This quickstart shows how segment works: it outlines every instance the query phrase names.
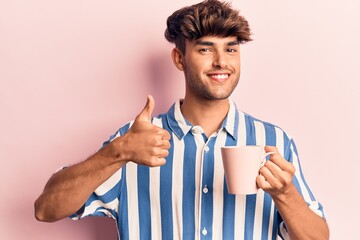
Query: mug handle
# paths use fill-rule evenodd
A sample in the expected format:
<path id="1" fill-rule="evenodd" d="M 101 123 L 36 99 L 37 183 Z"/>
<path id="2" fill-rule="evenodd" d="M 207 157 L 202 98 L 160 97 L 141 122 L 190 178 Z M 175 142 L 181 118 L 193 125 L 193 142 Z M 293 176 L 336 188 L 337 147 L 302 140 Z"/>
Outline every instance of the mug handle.
<path id="1" fill-rule="evenodd" d="M 272 154 L 275 154 L 275 152 L 268 152 L 264 154 L 263 155 L 262 157 L 263 161 L 261 163 L 260 168 L 263 167 L 266 161 L 266 157 Z"/>

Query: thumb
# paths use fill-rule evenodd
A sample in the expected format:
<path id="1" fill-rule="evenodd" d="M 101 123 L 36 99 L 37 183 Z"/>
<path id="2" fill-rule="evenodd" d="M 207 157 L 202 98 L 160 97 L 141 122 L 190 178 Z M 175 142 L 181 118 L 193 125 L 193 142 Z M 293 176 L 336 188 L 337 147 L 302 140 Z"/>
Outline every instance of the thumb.
<path id="1" fill-rule="evenodd" d="M 151 119 L 155 104 L 155 102 L 152 96 L 150 95 L 148 95 L 147 98 L 147 102 L 143 110 L 139 114 L 136 118 L 136 120 L 145 121 L 151 122 Z"/>

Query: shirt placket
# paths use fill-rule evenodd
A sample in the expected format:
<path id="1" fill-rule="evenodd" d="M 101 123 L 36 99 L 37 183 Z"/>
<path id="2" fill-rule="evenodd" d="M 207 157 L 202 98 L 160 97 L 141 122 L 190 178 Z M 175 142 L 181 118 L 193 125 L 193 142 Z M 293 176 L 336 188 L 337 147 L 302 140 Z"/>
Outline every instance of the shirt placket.
<path id="1" fill-rule="evenodd" d="M 208 140 L 201 128 L 194 128 L 193 133 L 199 142 L 203 142 L 201 153 L 201 165 L 200 184 L 199 188 L 201 189 L 200 193 L 199 202 L 199 220 L 198 239 L 206 240 L 207 239 L 212 239 L 212 233 L 213 211 L 213 168 L 214 164 L 213 155 L 214 157 L 212 144 L 215 140 L 213 136 L 209 136 Z"/>

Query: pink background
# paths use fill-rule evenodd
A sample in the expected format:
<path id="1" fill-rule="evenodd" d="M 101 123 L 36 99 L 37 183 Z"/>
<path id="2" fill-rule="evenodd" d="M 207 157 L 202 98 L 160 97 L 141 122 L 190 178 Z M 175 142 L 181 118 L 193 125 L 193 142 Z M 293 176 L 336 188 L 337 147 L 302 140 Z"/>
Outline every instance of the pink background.
<path id="1" fill-rule="evenodd" d="M 0 176 L 0 239 L 50 239 L 54 240 L 71 239 L 116 239 L 115 224 L 108 219 L 88 219 L 76 222 L 67 219 L 51 224 L 37 222 L 33 216 L 33 202 L 40 193 L 51 174 L 59 167 L 83 160 L 96 151 L 104 141 L 123 124 L 134 117 L 142 109 L 147 94 L 153 94 L 157 104 L 156 113 L 164 111 L 177 99 L 183 96 L 183 77 L 172 64 L 170 57 L 171 46 L 163 37 L 166 17 L 181 6 L 198 1 L 173 1 L 163 0 L 143 1 L 87 0 L 44 1 L 0 0 L 0 158 L 2 169 Z M 354 0 L 305 0 L 299 1 L 277 0 L 234 0 L 233 4 L 247 17 L 254 33 L 254 41 L 242 47 L 242 74 L 239 86 L 232 97 L 241 109 L 257 117 L 279 125 L 294 137 L 297 143 L 306 177 L 316 196 L 324 205 L 331 230 L 331 239 L 353 239 L 357 234 L 359 208 L 358 199 L 352 191 L 358 187 L 360 116 L 359 104 L 360 100 L 359 45 L 360 40 L 358 11 L 360 4 Z"/>

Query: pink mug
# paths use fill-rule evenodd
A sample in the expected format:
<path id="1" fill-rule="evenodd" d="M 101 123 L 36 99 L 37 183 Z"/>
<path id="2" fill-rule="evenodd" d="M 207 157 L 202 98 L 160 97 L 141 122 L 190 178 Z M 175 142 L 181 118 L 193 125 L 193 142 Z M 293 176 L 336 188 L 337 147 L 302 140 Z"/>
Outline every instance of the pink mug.
<path id="1" fill-rule="evenodd" d="M 255 194 L 259 191 L 256 182 L 256 178 L 259 174 L 259 170 L 261 166 L 265 163 L 267 156 L 275 152 L 271 152 L 265 153 L 264 146 L 223 146 L 221 150 L 222 157 L 225 175 L 228 191 L 231 194 Z"/>

